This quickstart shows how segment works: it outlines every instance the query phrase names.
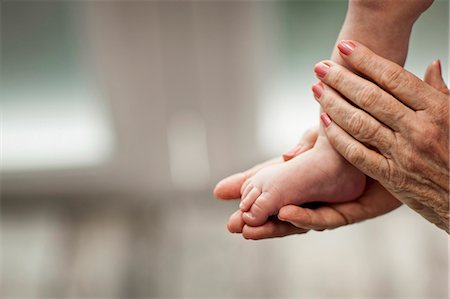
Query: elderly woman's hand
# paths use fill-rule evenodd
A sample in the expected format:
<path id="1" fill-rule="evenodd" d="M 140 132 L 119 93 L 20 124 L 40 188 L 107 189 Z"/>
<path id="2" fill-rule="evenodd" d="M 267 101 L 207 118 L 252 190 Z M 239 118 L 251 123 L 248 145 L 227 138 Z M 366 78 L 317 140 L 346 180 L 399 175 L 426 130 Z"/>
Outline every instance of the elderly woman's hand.
<path id="1" fill-rule="evenodd" d="M 449 103 L 448 90 L 442 80 L 432 86 L 422 81 L 398 65 L 378 56 L 361 44 L 353 41 L 341 41 L 338 45 L 341 56 L 358 75 L 331 61 L 325 61 L 316 65 L 314 70 L 322 82 L 312 87 L 315 96 L 326 113 L 321 115 L 327 135 L 332 145 L 350 162 L 366 174 L 379 182 L 395 197 L 415 210 L 427 219 L 448 232 L 449 228 Z"/>

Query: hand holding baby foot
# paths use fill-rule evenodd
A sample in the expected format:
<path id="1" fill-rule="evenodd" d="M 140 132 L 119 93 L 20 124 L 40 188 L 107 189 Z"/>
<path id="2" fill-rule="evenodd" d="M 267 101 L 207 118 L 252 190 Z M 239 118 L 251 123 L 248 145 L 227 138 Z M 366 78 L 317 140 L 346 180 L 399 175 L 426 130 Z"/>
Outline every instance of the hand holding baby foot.
<path id="1" fill-rule="evenodd" d="M 289 235 L 305 233 L 309 230 L 318 230 L 331 229 L 372 218 L 385 214 L 399 207 L 402 204 L 396 199 L 377 182 L 370 179 L 363 194 L 357 199 L 349 202 L 333 204 L 328 204 L 317 209 L 311 209 L 290 205 L 281 208 L 278 217 L 284 221 L 274 219 L 270 219 L 261 226 L 255 227 L 245 225 L 242 219 L 242 211 L 237 211 L 231 216 L 228 223 L 229 231 L 242 234 L 245 239 L 262 239 L 287 236 Z M 424 81 L 439 90 L 445 87 L 442 83 L 440 76 L 439 66 L 431 63 L 426 72 Z"/>

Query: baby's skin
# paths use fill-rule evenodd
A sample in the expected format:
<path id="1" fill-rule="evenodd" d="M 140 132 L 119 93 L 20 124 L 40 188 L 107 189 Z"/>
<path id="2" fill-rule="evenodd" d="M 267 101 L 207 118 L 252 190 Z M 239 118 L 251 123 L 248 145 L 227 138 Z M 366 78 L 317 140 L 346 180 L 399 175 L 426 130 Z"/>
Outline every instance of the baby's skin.
<path id="1" fill-rule="evenodd" d="M 243 213 L 242 218 L 247 225 L 256 226 L 264 224 L 270 215 L 276 215 L 281 207 L 291 204 L 298 205 L 310 202 L 324 202 L 335 203 L 354 200 L 364 192 L 366 176 L 351 165 L 332 148 L 325 136 L 319 135 L 316 143 L 312 149 L 285 162 L 269 166 L 262 169 L 245 181 L 241 188 L 241 202 L 239 207 Z"/>

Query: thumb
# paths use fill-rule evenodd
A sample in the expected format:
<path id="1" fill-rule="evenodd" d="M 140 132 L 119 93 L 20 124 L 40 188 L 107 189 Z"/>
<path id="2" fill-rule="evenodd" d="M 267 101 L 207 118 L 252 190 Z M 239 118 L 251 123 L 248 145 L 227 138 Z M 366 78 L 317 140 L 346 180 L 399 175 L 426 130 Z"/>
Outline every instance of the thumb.
<path id="1" fill-rule="evenodd" d="M 449 91 L 442 77 L 441 64 L 440 60 L 438 59 L 429 65 L 426 70 L 424 78 L 424 81 L 436 89 L 446 94 L 449 94 Z"/>

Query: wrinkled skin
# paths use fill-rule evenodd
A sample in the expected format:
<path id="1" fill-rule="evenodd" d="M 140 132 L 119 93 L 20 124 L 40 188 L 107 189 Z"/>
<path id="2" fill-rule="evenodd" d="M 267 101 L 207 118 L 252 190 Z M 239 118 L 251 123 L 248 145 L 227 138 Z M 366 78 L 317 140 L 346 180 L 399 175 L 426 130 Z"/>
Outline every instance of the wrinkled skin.
<path id="1" fill-rule="evenodd" d="M 325 131 L 330 142 L 340 154 L 360 170 L 377 181 L 399 200 L 409 206 L 428 220 L 448 232 L 449 228 L 449 95 L 448 89 L 442 79 L 433 81 L 433 86 L 421 80 L 398 65 L 377 55 L 363 45 L 354 41 L 343 41 L 337 46 L 345 49 L 340 56 L 358 75 L 331 61 L 325 61 L 316 65 L 315 70 L 322 83 L 313 87 L 316 91 L 321 90 L 316 98 L 333 121 L 327 127 Z M 437 71 L 440 78 L 440 69 L 434 67 Z M 348 54 L 349 47 L 354 49 Z M 428 73 L 429 78 L 436 78 Z"/>

